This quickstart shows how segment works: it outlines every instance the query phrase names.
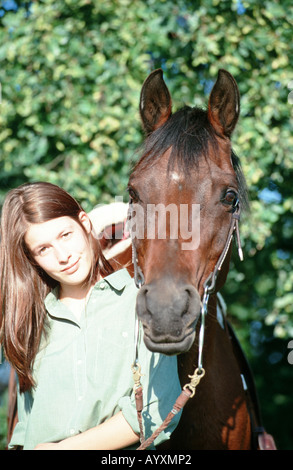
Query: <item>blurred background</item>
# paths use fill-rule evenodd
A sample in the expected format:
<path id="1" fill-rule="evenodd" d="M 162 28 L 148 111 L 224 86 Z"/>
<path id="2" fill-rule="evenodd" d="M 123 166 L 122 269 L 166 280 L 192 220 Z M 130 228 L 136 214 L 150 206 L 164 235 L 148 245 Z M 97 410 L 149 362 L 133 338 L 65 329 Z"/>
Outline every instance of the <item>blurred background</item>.
<path id="1" fill-rule="evenodd" d="M 241 93 L 241 118 L 232 139 L 234 149 L 240 158 L 249 189 L 250 211 L 242 216 L 241 235 L 244 246 L 244 262 L 240 263 L 233 255 L 229 277 L 223 292 L 230 317 L 251 364 L 258 389 L 265 426 L 274 436 L 279 450 L 293 449 L 293 352 L 293 290 L 293 125 L 293 10 L 291 0 L 164 0 L 50 0 L 30 2 L 7 0 L 0 3 L 0 207 L 8 190 L 28 181 L 43 180 L 60 185 L 78 199 L 86 210 L 91 210 L 96 204 L 112 202 L 117 195 L 127 201 L 126 186 L 137 148 L 143 139 L 138 112 L 139 93 L 144 79 L 153 69 L 161 67 L 173 98 L 173 110 L 186 105 L 205 107 L 219 68 L 224 68 L 234 75 Z M 5 446 L 8 367 L 5 361 L 0 368 L 0 433 L 1 449 Z"/>

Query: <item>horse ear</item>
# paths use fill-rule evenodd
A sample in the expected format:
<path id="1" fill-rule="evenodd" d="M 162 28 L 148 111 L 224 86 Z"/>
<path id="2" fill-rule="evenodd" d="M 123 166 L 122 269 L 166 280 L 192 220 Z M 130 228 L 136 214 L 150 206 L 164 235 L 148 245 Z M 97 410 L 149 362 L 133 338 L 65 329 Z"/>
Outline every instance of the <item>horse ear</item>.
<path id="1" fill-rule="evenodd" d="M 217 80 L 211 92 L 208 107 L 208 117 L 210 122 L 215 129 L 217 133 L 230 137 L 236 125 L 240 111 L 240 99 L 238 87 L 235 80 L 230 73 L 225 70 L 221 69 L 218 74 Z"/>
<path id="2" fill-rule="evenodd" d="M 163 79 L 163 72 L 161 69 L 157 69 L 150 74 L 145 81 L 142 87 L 140 98 L 140 102 L 139 109 L 143 127 L 146 133 L 149 134 L 161 126 L 167 121 L 171 114 L 172 102 L 169 91 Z"/>

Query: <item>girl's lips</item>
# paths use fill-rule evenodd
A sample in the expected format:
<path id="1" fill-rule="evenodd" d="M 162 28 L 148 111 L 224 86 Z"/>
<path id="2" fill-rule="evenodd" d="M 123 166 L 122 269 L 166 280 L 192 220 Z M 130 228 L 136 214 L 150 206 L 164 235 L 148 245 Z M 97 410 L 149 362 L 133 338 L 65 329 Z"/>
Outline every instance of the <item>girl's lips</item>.
<path id="1" fill-rule="evenodd" d="M 77 261 L 68 267 L 65 268 L 61 271 L 66 273 L 68 274 L 72 274 L 78 269 L 78 265 L 79 259 Z"/>

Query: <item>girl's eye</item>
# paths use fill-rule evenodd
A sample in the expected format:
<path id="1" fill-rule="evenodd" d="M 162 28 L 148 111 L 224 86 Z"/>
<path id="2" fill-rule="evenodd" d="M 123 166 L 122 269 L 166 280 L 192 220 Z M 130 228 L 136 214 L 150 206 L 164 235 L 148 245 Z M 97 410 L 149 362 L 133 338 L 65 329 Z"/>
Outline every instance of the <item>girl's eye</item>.
<path id="1" fill-rule="evenodd" d="M 62 237 L 66 239 L 67 238 L 69 238 L 72 232 L 67 232 L 63 234 Z"/>
<path id="2" fill-rule="evenodd" d="M 43 256 L 46 252 L 48 248 L 49 247 L 43 247 L 39 250 L 38 254 L 41 256 Z"/>

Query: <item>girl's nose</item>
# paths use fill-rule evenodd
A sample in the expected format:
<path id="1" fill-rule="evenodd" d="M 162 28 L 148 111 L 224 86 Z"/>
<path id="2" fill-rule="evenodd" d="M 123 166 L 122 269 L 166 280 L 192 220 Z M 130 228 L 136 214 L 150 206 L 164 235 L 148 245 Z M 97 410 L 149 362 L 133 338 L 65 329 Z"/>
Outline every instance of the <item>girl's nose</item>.
<path id="1" fill-rule="evenodd" d="M 71 256 L 71 254 L 63 247 L 61 247 L 57 245 L 55 248 L 55 252 L 56 256 L 57 259 L 60 264 L 63 264 L 68 262 Z"/>

